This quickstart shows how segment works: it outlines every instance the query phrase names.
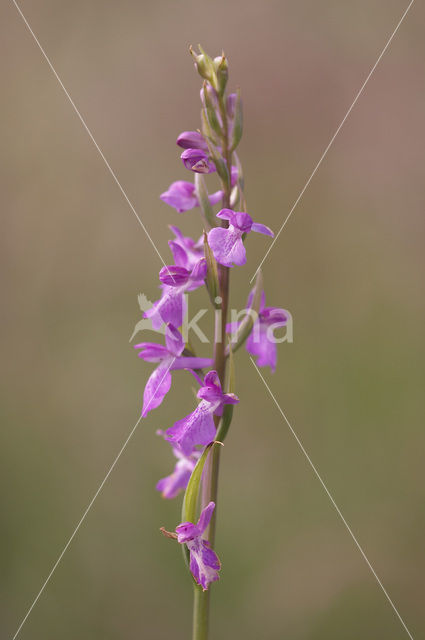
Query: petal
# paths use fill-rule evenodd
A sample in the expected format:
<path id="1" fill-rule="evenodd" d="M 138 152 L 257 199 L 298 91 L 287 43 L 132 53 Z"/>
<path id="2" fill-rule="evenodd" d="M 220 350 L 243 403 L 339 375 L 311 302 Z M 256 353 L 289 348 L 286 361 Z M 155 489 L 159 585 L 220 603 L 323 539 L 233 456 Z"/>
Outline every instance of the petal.
<path id="1" fill-rule="evenodd" d="M 223 196 L 223 191 L 221 190 L 219 190 L 213 193 L 214 194 L 209 195 L 209 200 L 211 205 L 212 205 L 216 204 L 222 200 Z"/>
<path id="2" fill-rule="evenodd" d="M 221 385 L 219 377 L 217 371 L 213 370 L 210 370 L 206 375 L 204 379 L 204 384 L 208 386 L 213 385 L 217 386 L 220 390 L 221 392 Z"/>
<path id="3" fill-rule="evenodd" d="M 173 255 L 175 265 L 181 266 L 187 269 L 188 265 L 188 258 L 186 250 L 179 244 L 177 242 L 170 240 L 168 244 Z"/>
<path id="4" fill-rule="evenodd" d="M 159 273 L 159 278 L 162 283 L 170 287 L 180 287 L 188 281 L 190 273 L 185 267 L 178 265 L 170 265 L 162 267 Z"/>
<path id="5" fill-rule="evenodd" d="M 207 265 L 206 260 L 205 258 L 201 258 L 195 265 L 192 270 L 190 277 L 191 281 L 197 281 L 201 280 L 202 281 L 206 278 L 207 272 Z"/>
<path id="6" fill-rule="evenodd" d="M 273 237 L 274 237 L 274 232 L 268 227 L 267 226 L 260 223 L 253 223 L 251 229 L 252 231 L 266 235 Z"/>
<path id="7" fill-rule="evenodd" d="M 260 367 L 265 366 L 269 366 L 274 373 L 276 367 L 277 355 L 276 344 L 267 338 L 267 327 L 259 323 L 255 323 L 252 331 L 246 342 L 246 348 L 249 353 L 254 356 L 257 356 L 257 365 Z"/>
<path id="8" fill-rule="evenodd" d="M 199 390 L 197 394 L 198 398 L 205 400 L 212 404 L 221 403 L 223 395 L 220 381 L 218 375 L 216 371 L 212 370 L 205 375 L 203 386 Z"/>
<path id="9" fill-rule="evenodd" d="M 212 229 L 208 234 L 208 242 L 216 260 L 224 266 L 230 267 L 234 264 L 239 265 L 245 264 L 246 260 L 246 252 L 241 238 L 242 232 L 231 225 L 228 229 L 217 227 Z"/>
<path id="10" fill-rule="evenodd" d="M 165 358 L 169 355 L 168 350 L 162 345 L 154 343 L 143 342 L 138 344 L 134 345 L 134 349 L 141 350 L 137 356 L 148 362 L 159 362 Z"/>
<path id="11" fill-rule="evenodd" d="M 186 148 L 181 155 L 181 159 L 185 167 L 190 170 L 195 172 L 202 173 L 210 173 L 215 171 L 215 167 L 212 162 L 210 162 L 207 155 L 204 150 L 200 149 L 192 148 Z"/>
<path id="12" fill-rule="evenodd" d="M 234 211 L 228 208 L 224 208 L 218 212 L 217 215 L 218 218 L 223 219 L 230 221 L 232 221 L 234 217 Z"/>
<path id="13" fill-rule="evenodd" d="M 177 496 L 181 490 L 185 490 L 196 462 L 196 460 L 187 458 L 183 458 L 176 463 L 173 473 L 168 476 L 160 480 L 156 485 L 156 489 L 161 492 L 164 498 L 171 499 Z"/>
<path id="14" fill-rule="evenodd" d="M 158 407 L 162 402 L 165 396 L 168 392 L 171 386 L 171 375 L 169 368 L 171 358 L 167 360 L 163 360 L 157 368 L 153 371 L 146 384 L 143 396 L 143 402 L 142 417 L 146 417 L 148 412 Z"/>
<path id="15" fill-rule="evenodd" d="M 171 442 L 179 446 L 184 455 L 190 455 L 193 449 L 197 445 L 206 445 L 213 441 L 215 436 L 216 430 L 213 418 L 213 415 L 210 404 L 206 401 L 201 401 L 196 409 L 190 414 L 184 418 L 178 421 L 166 431 L 166 439 Z"/>
<path id="16" fill-rule="evenodd" d="M 163 323 L 170 323 L 176 327 L 181 327 L 183 320 L 183 294 L 177 289 L 168 287 L 164 290 L 162 298 L 155 303 L 152 308 L 145 312 L 144 317 L 151 318 L 153 328 L 157 330 L 161 327 Z"/>
<path id="17" fill-rule="evenodd" d="M 189 522 L 185 522 L 176 527 L 176 532 L 178 536 L 178 543 L 185 543 L 199 536 L 200 534 L 197 526 Z"/>
<path id="18" fill-rule="evenodd" d="M 190 210 L 199 205 L 198 201 L 195 194 L 195 188 L 192 183 L 185 181 L 177 181 L 172 183 L 166 191 L 159 196 L 161 200 L 174 208 L 180 213 Z"/>
<path id="19" fill-rule="evenodd" d="M 215 508 L 215 504 L 212 500 L 202 511 L 199 519 L 197 525 L 201 535 L 202 535 L 208 526 L 212 516 L 212 514 Z"/>
<path id="20" fill-rule="evenodd" d="M 250 233 L 253 223 L 251 216 L 245 212 L 235 212 L 234 217 L 232 224 L 239 229 L 244 233 Z"/>
<path id="21" fill-rule="evenodd" d="M 213 359 L 209 358 L 192 357 L 180 356 L 174 362 L 171 368 L 172 370 L 187 369 L 201 369 L 209 367 L 213 365 Z"/>
<path id="22" fill-rule="evenodd" d="M 175 327 L 170 323 L 168 323 L 166 328 L 165 339 L 168 351 L 175 356 L 180 356 L 184 348 L 184 342 L 181 334 L 176 327 Z"/>
<path id="23" fill-rule="evenodd" d="M 224 404 L 230 404 L 235 405 L 239 403 L 240 401 L 238 397 L 233 393 L 226 393 L 228 394 L 223 394 L 223 396 L 222 400 Z"/>
<path id="24" fill-rule="evenodd" d="M 261 314 L 263 323 L 267 323 L 267 325 L 275 325 L 275 328 L 286 325 L 289 319 L 290 315 L 286 310 L 278 308 L 272 307 L 268 307 L 263 309 Z"/>
<path id="25" fill-rule="evenodd" d="M 229 220 L 230 224 L 234 226 L 244 233 L 246 233 L 250 231 L 253 222 L 251 216 L 245 212 L 236 212 L 230 209 L 222 209 L 216 216 L 222 219 Z"/>
<path id="26" fill-rule="evenodd" d="M 207 590 L 210 583 L 218 580 L 219 578 L 218 572 L 221 566 L 218 558 L 215 552 L 209 548 L 208 543 L 200 538 L 195 538 L 195 539 L 187 542 L 187 546 L 190 552 L 190 569 L 195 580 L 202 588 L 204 591 Z"/>
<path id="27" fill-rule="evenodd" d="M 180 134 L 177 139 L 176 144 L 184 149 L 190 149 L 188 148 L 208 150 L 208 146 L 202 134 L 196 131 L 185 131 Z"/>

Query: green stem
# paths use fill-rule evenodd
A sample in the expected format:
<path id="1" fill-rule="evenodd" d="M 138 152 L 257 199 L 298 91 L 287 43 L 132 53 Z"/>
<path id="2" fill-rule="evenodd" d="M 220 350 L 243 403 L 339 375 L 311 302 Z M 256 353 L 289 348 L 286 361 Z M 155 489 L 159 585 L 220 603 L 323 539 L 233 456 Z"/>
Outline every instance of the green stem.
<path id="1" fill-rule="evenodd" d="M 207 640 L 208 636 L 209 601 L 210 600 L 206 596 L 209 591 L 203 592 L 201 587 L 194 585 L 194 597 L 193 620 L 193 634 L 192 636 L 193 640 Z"/>
<path id="2" fill-rule="evenodd" d="M 218 264 L 218 273 L 220 286 L 221 306 L 221 313 L 216 313 L 215 324 L 214 357 L 214 368 L 217 372 L 223 389 L 225 383 L 226 355 L 225 351 L 226 347 L 225 339 L 229 294 L 229 268 Z M 217 507 L 218 481 L 221 446 L 214 447 L 209 455 L 204 468 L 202 498 L 202 509 L 212 500 L 216 505 L 206 535 L 211 547 L 214 548 Z M 204 591 L 199 587 L 195 585 L 194 598 L 193 625 L 193 640 L 208 640 L 208 629 L 210 594 L 210 589 Z M 228 184 L 223 184 L 223 208 L 229 208 L 231 187 L 230 181 L 231 171 L 231 153 L 229 149 L 227 114 L 223 97 L 220 97 L 219 102 L 224 127 L 223 138 L 223 155 L 226 162 L 229 176 Z M 219 420 L 218 418 L 215 425 L 218 426 Z"/>

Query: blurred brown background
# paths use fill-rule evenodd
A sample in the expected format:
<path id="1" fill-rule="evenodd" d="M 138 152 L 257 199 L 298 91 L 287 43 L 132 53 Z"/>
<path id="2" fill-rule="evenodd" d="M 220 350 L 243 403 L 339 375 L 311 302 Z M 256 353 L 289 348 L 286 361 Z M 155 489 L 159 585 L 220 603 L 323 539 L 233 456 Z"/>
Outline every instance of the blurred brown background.
<path id="1" fill-rule="evenodd" d="M 417 1 L 410 12 L 264 265 L 268 303 L 288 308 L 294 316 L 294 344 L 280 346 L 278 371 L 268 381 L 415 638 L 425 635 L 423 608 L 425 562 L 423 550 L 425 527 L 423 363 L 424 359 L 424 118 L 425 96 L 423 6 Z M 138 360 L 128 341 L 139 315 L 136 296 L 141 290 L 154 300 L 160 262 L 10 0 L 1 6 L 2 76 L 2 312 L 1 579 L 2 637 L 11 638 L 140 413 L 142 387 L 152 367 Z M 246 126 L 240 152 L 245 170 L 249 211 L 277 231 L 406 7 L 402 0 L 313 1 L 309 0 L 138 2 L 22 0 L 21 8 L 159 248 L 169 258 L 167 224 L 177 224 L 196 237 L 201 228 L 196 210 L 180 216 L 157 198 L 174 179 L 188 179 L 174 143 L 178 132 L 199 126 L 199 81 L 188 54 L 188 45 L 200 42 L 215 56 L 223 47 L 231 62 L 231 87 L 242 86 Z M 213 594 L 213 638 L 317 640 L 372 638 L 399 639 L 407 636 L 244 353 L 238 356 L 237 392 L 242 397 L 222 458 L 218 548 L 223 564 L 222 579 Z M 40 640 L 187 639 L 190 635 L 191 586 L 177 549 L 157 533 L 160 525 L 172 528 L 179 522 L 180 500 L 165 503 L 153 488 L 158 478 L 170 472 L 171 453 L 155 434 L 193 407 L 187 376 L 177 374 L 167 402 L 142 422 L 19 636 Z M 233 273 L 233 305 L 245 303 L 249 280 L 270 241 L 254 234 L 248 239 L 249 264 Z"/>

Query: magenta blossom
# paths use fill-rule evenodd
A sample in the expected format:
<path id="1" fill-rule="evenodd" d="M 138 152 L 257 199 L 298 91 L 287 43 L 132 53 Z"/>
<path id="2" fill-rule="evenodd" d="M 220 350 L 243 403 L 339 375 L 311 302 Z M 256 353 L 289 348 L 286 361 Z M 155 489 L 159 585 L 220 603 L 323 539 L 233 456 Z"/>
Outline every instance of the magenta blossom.
<path id="1" fill-rule="evenodd" d="M 161 327 L 163 323 L 170 323 L 176 327 L 181 327 L 183 320 L 183 294 L 187 291 L 191 291 L 203 285 L 206 275 L 207 267 L 205 258 L 201 258 L 190 270 L 178 265 L 171 265 L 162 268 L 159 274 L 160 279 L 163 285 L 163 290 L 162 297 L 152 305 L 153 306 L 144 313 L 144 318 L 151 318 L 153 328 L 157 330 Z"/>
<path id="2" fill-rule="evenodd" d="M 161 479 L 156 485 L 156 489 L 161 492 L 162 496 L 167 499 L 174 499 L 181 491 L 186 489 L 189 480 L 193 470 L 202 452 L 194 450 L 190 456 L 185 456 L 175 447 L 173 447 L 173 452 L 177 460 L 174 470 L 170 475 Z"/>
<path id="3" fill-rule="evenodd" d="M 185 181 L 177 181 L 172 183 L 166 191 L 160 195 L 160 199 L 176 209 L 180 213 L 185 212 L 199 206 L 199 201 L 195 193 L 195 187 L 192 183 Z M 211 206 L 217 203 L 223 198 L 223 192 L 220 190 L 208 196 Z"/>
<path id="4" fill-rule="evenodd" d="M 217 372 L 213 370 L 206 374 L 204 381 L 204 385 L 198 391 L 197 396 L 201 401 L 193 412 L 184 418 L 178 421 L 166 431 L 166 439 L 178 447 L 184 455 L 190 455 L 193 449 L 197 445 L 206 445 L 214 440 L 216 429 L 214 422 L 214 415 L 222 415 L 223 408 L 225 404 L 236 404 L 240 401 L 235 394 L 231 393 L 227 394 L 223 393 Z"/>
<path id="5" fill-rule="evenodd" d="M 181 155 L 182 162 L 186 168 L 194 172 L 199 173 L 205 174 L 214 172 L 216 170 L 214 163 L 210 161 L 207 153 L 201 149 L 196 149 L 188 148 L 183 151 Z"/>
<path id="6" fill-rule="evenodd" d="M 207 358 L 187 357 L 182 355 L 185 345 L 182 337 L 179 331 L 172 325 L 168 323 L 166 330 L 165 338 L 166 346 L 155 343 L 145 342 L 134 345 L 135 349 L 140 350 L 138 356 L 147 362 L 158 363 L 158 365 L 149 378 L 144 389 L 142 416 L 146 417 L 147 413 L 160 405 L 171 386 L 171 371 L 182 369 L 200 369 L 211 366 L 212 360 Z"/>
<path id="7" fill-rule="evenodd" d="M 216 216 L 222 219 L 228 220 L 229 224 L 228 228 L 220 227 L 216 227 L 210 230 L 208 234 L 208 242 L 211 249 L 217 262 L 225 266 L 230 267 L 234 265 L 242 265 L 246 263 L 246 251 L 242 239 L 243 235 L 252 231 L 274 237 L 273 231 L 263 224 L 253 222 L 251 216 L 244 212 L 236 212 L 230 209 L 222 209 Z"/>
<path id="8" fill-rule="evenodd" d="M 197 584 L 201 586 L 205 592 L 208 588 L 209 584 L 219 579 L 218 573 L 221 567 L 217 554 L 210 547 L 208 541 L 202 538 L 202 536 L 208 526 L 215 507 L 215 502 L 210 502 L 203 510 L 196 525 L 189 522 L 185 522 L 176 527 L 177 539 L 180 544 L 186 544 L 190 554 L 190 570 Z"/>
<path id="9" fill-rule="evenodd" d="M 273 372 L 275 372 L 277 360 L 277 352 L 276 343 L 272 330 L 282 327 L 286 325 L 290 316 L 286 310 L 279 308 L 265 306 L 265 295 L 262 291 L 258 316 L 254 322 L 252 330 L 246 342 L 246 349 L 252 355 L 258 357 L 256 362 L 259 367 L 269 366 Z M 230 323 L 226 327 L 227 332 L 236 333 L 240 323 Z M 248 296 L 247 309 L 252 309 L 253 292 Z"/>

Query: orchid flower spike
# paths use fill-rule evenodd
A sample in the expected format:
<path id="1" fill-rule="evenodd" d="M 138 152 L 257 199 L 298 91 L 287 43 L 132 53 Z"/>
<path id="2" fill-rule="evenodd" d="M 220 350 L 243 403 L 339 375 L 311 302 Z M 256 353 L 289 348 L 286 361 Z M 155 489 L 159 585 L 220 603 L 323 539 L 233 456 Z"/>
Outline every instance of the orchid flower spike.
<path id="1" fill-rule="evenodd" d="M 240 266 L 246 263 L 246 251 L 242 240 L 243 235 L 252 231 L 273 237 L 275 235 L 270 228 L 260 223 L 254 223 L 250 215 L 244 212 L 236 212 L 230 209 L 222 209 L 217 215 L 218 218 L 229 221 L 229 228 L 220 227 L 216 227 L 210 230 L 208 234 L 208 242 L 211 249 L 217 262 L 227 267 L 232 267 L 234 264 Z"/>

